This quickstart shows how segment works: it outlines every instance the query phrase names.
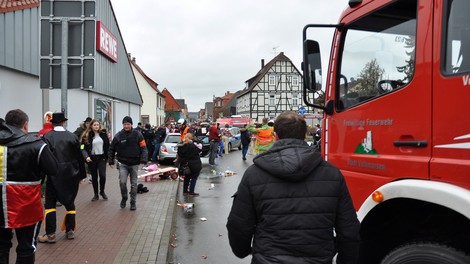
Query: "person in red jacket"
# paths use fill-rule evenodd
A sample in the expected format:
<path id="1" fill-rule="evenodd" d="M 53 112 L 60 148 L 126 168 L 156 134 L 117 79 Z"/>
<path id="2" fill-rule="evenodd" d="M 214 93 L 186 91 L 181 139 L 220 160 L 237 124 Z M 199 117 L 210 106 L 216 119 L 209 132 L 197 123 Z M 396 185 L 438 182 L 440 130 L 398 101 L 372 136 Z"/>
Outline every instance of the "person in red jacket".
<path id="1" fill-rule="evenodd" d="M 11 242 L 14 228 L 18 243 L 16 250 L 17 254 L 16 263 L 35 263 L 36 240 L 44 216 L 40 190 L 41 180 L 44 174 L 55 176 L 58 171 L 58 162 L 44 141 L 28 133 L 28 115 L 19 109 L 8 111 L 4 120 L 0 120 L 0 164 L 2 168 L 0 172 L 0 220 L 0 263 L 9 263 L 9 253 L 12 246 Z"/>
<path id="2" fill-rule="evenodd" d="M 217 154 L 217 151 L 221 135 L 216 123 L 214 122 L 212 122 L 210 127 L 209 128 L 209 139 L 210 143 L 209 158 L 209 163 L 211 166 L 215 166 L 215 158 Z"/>
<path id="3" fill-rule="evenodd" d="M 50 112 L 46 112 L 44 116 L 44 122 L 43 127 L 38 133 L 38 137 L 41 138 L 48 132 L 52 130 L 53 130 L 53 126 L 51 122 L 49 121 L 53 118 L 52 117 L 53 112 L 49 111 Z"/>

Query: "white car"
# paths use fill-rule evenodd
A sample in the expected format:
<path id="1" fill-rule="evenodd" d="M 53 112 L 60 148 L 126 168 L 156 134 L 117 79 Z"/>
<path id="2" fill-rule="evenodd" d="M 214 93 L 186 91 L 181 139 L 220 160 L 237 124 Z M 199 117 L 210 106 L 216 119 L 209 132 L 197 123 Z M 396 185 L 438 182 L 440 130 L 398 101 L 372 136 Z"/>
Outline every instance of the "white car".
<path id="1" fill-rule="evenodd" d="M 240 128 L 236 127 L 230 127 L 230 130 L 233 136 L 229 138 L 229 151 L 234 148 L 241 150 L 241 139 Z"/>
<path id="2" fill-rule="evenodd" d="M 165 138 L 163 142 L 161 143 L 159 153 L 159 161 L 172 161 L 176 158 L 177 152 L 177 144 L 181 141 L 181 137 L 180 133 L 168 133 Z"/>

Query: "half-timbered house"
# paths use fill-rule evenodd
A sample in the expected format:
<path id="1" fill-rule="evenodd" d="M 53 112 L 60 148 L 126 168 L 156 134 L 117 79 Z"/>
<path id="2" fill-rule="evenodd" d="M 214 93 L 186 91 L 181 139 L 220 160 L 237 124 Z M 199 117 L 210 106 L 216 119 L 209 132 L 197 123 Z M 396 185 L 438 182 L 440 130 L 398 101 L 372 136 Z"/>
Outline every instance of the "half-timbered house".
<path id="1" fill-rule="evenodd" d="M 294 111 L 301 112 L 304 108 L 306 113 L 313 113 L 313 108 L 305 106 L 302 97 L 303 82 L 301 74 L 289 58 L 282 52 L 265 65 L 262 59 L 262 69 L 253 77 L 246 81 L 246 87 L 237 97 L 237 114 L 255 119 L 260 122 L 264 117 L 270 118 L 274 118 L 284 111 Z"/>

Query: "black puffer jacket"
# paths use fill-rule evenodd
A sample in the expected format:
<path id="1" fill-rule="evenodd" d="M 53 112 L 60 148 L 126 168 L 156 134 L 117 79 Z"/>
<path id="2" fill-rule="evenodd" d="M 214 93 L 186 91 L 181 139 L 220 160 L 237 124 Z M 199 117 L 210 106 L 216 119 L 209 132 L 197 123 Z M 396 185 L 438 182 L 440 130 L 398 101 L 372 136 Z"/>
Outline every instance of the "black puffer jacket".
<path id="1" fill-rule="evenodd" d="M 187 162 L 190 169 L 192 173 L 198 173 L 201 171 L 202 167 L 200 156 L 201 149 L 200 149 L 192 142 L 190 143 L 180 143 L 176 146 L 178 146 L 177 154 L 181 160 L 178 162 L 183 163 Z"/>
<path id="2" fill-rule="evenodd" d="M 332 263 L 332 259 L 338 251 L 337 263 L 356 263 L 359 244 L 359 222 L 343 177 L 339 170 L 331 164 L 322 160 L 320 153 L 307 145 L 304 141 L 296 139 L 284 139 L 276 142 L 270 150 L 257 156 L 253 159 L 254 164 L 247 169 L 235 194 L 232 209 L 229 215 L 227 226 L 230 244 L 235 255 L 241 258 L 246 257 L 249 253 L 253 255 L 252 263 L 260 264 L 275 263 L 294 263 L 298 264 L 307 263 Z"/>

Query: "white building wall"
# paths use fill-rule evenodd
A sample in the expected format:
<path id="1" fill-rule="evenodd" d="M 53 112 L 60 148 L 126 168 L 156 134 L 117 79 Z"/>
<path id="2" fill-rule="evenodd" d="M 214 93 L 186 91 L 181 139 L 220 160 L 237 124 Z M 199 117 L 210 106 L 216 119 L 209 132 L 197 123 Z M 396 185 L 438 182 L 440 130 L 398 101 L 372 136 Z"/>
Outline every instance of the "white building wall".
<path id="1" fill-rule="evenodd" d="M 157 122 L 157 113 L 156 109 L 157 105 L 157 92 L 151 87 L 147 81 L 132 64 L 132 69 L 134 73 L 137 83 L 138 87 L 143 99 L 143 103 L 141 111 L 141 115 L 149 115 L 149 121 L 151 125 L 155 125 Z M 136 120 L 141 120 L 140 117 Z"/>
<path id="2" fill-rule="evenodd" d="M 80 122 L 83 122 L 88 116 L 92 117 L 88 110 L 88 92 L 80 90 L 71 90 L 71 89 L 67 91 L 67 105 L 66 116 L 68 120 L 65 125 L 67 129 L 72 132 L 80 125 Z M 60 112 L 62 103 L 61 94 L 62 93 L 60 89 L 56 89 L 48 91 L 48 97 L 44 106 L 45 111 Z M 49 103 L 47 104 L 47 100 Z"/>
<path id="3" fill-rule="evenodd" d="M 38 132 L 42 127 L 43 120 L 42 105 L 41 99 L 42 95 L 41 89 L 39 89 L 39 79 L 37 76 L 26 74 L 6 68 L 0 66 L 0 117 L 3 119 L 8 111 L 14 109 L 22 109 L 29 117 L 29 132 Z"/>
<path id="4" fill-rule="evenodd" d="M 134 127 L 136 127 L 139 119 L 141 115 L 140 107 L 141 106 L 129 103 L 128 102 L 129 109 L 129 113 L 128 115 L 133 119 Z M 135 121 L 136 120 L 138 121 Z"/>
<path id="5" fill-rule="evenodd" d="M 158 126 L 165 123 L 165 110 L 164 112 L 165 106 L 165 99 L 161 94 L 157 94 L 157 121 L 155 125 Z"/>

